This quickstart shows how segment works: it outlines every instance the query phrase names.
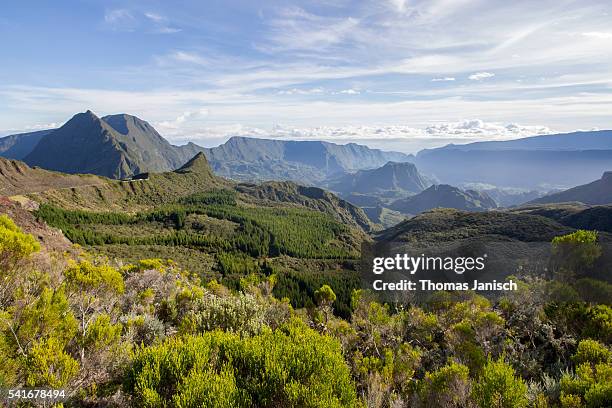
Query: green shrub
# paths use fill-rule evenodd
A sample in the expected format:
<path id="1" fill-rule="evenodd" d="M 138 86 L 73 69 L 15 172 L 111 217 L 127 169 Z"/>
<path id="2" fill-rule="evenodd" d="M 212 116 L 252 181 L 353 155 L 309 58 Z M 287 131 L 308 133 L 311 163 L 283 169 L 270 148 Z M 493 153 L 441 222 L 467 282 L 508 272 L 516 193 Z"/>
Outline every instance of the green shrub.
<path id="1" fill-rule="evenodd" d="M 527 397 L 527 386 L 520 377 L 516 377 L 514 369 L 500 358 L 497 362 L 489 359 L 483 370 L 482 374 L 475 385 L 472 395 L 477 402 L 481 407 L 518 408 L 526 407 L 528 402 Z"/>
<path id="2" fill-rule="evenodd" d="M 145 407 L 179 406 L 184 407 L 248 407 L 253 406 L 354 407 L 359 405 L 348 367 L 343 359 L 339 342 L 307 328 L 301 321 L 294 320 L 274 331 L 266 331 L 259 335 L 242 338 L 236 334 L 214 331 L 196 337 L 174 338 L 156 346 L 144 348 L 137 353 L 125 384 L 125 390 L 133 397 L 135 405 Z"/>
<path id="3" fill-rule="evenodd" d="M 422 380 L 419 392 L 420 399 L 425 407 L 441 407 L 439 408 L 455 407 L 459 408 L 468 406 L 470 401 L 470 387 L 469 370 L 467 366 L 453 362 L 431 373 L 426 373 L 425 378 Z"/>

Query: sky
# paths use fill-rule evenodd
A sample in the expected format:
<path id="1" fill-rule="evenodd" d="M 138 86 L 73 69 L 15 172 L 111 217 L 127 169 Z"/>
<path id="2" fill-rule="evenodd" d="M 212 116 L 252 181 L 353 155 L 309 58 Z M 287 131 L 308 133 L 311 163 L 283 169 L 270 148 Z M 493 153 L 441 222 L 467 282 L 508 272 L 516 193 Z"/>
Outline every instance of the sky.
<path id="1" fill-rule="evenodd" d="M 427 147 L 480 140 L 509 139 L 545 133 L 612 128 L 612 1 L 379 0 L 243 1 L 226 0 L 126 1 L 4 1 L 0 8 L 0 135 L 60 126 L 74 114 L 90 109 L 100 116 L 127 112 L 148 121 L 166 138 L 177 145 L 190 141 L 212 147 L 235 135 L 291 139 L 318 139 L 341 143 L 356 142 L 375 147 L 411 152 Z"/>

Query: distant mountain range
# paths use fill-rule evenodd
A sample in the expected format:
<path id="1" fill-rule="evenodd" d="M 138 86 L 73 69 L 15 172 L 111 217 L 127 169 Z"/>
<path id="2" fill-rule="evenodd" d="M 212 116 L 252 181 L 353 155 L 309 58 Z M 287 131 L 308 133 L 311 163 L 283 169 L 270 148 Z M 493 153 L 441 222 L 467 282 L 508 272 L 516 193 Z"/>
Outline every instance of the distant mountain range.
<path id="1" fill-rule="evenodd" d="M 434 176 L 442 182 L 455 185 L 475 182 L 492 184 L 498 187 L 541 188 L 567 187 L 585 183 L 596 178 L 609 168 L 612 161 L 612 131 L 579 132 L 564 134 L 537 136 L 508 141 L 479 142 L 462 145 L 449 145 L 440 148 L 424 150 L 418 153 L 414 161 L 420 171 Z"/>
<path id="2" fill-rule="evenodd" d="M 94 174 L 117 179 L 127 179 L 141 173 L 168 172 L 179 168 L 199 153 L 203 154 L 216 175 L 240 181 L 292 181 L 300 184 L 325 188 L 337 193 L 344 199 L 365 209 L 375 219 L 399 219 L 398 211 L 404 214 L 417 214 L 432 208 L 445 207 L 474 211 L 522 204 L 531 200 L 535 203 L 578 201 L 589 204 L 610 203 L 610 172 L 594 183 L 542 197 L 543 192 L 586 183 L 610 169 L 612 161 L 612 131 L 598 131 L 539 136 L 507 141 L 481 142 L 423 150 L 415 156 L 373 149 L 353 143 L 342 145 L 320 141 L 294 141 L 233 137 L 219 147 L 205 148 L 192 143 L 181 146 L 171 145 L 147 122 L 131 115 L 122 114 L 99 117 L 89 110 L 74 116 L 60 128 L 0 137 L 0 156 L 23 161 L 29 165 L 70 174 Z"/>
<path id="3" fill-rule="evenodd" d="M 319 184 L 328 178 L 363 169 L 371 169 L 379 167 L 390 161 L 409 161 L 412 157 L 402 153 L 382 151 L 353 143 L 342 145 L 320 141 L 289 141 L 261 139 L 242 137 L 232 137 L 225 143 L 217 147 L 205 150 L 214 171 L 219 175 L 239 180 L 252 181 L 275 180 L 289 180 L 309 184 Z"/>
<path id="4" fill-rule="evenodd" d="M 451 208 L 468 211 L 483 211 L 497 207 L 496 202 L 489 196 L 485 193 L 472 190 L 464 190 L 448 185 L 442 184 L 440 185 L 433 185 L 420 193 L 407 198 L 397 200 L 390 204 L 389 208 L 404 214 L 413 215 L 418 214 L 436 208 Z"/>
<path id="5" fill-rule="evenodd" d="M 612 204 L 612 171 L 608 171 L 603 174 L 601 178 L 588 184 L 577 186 L 561 192 L 549 195 L 536 199 L 530 202 L 537 204 L 572 202 L 580 202 L 586 204 L 593 205 Z M 609 166 L 612 167 L 612 162 Z"/>
<path id="6" fill-rule="evenodd" d="M 395 194 L 402 192 L 410 194 L 415 194 L 420 192 L 429 187 L 432 183 L 429 179 L 421 174 L 413 163 L 407 163 L 389 162 L 381 167 L 374 169 L 364 170 L 360 170 L 354 173 L 346 174 L 332 181 L 327 184 L 331 190 L 344 194 L 350 194 L 354 193 L 363 194 L 383 194 L 391 192 Z"/>
<path id="7" fill-rule="evenodd" d="M 408 161 L 411 157 L 402 153 L 382 151 L 353 143 L 342 145 L 318 141 L 287 141 L 234 137 L 230 138 L 225 144 L 208 149 L 192 143 L 182 146 L 174 146 L 162 137 L 149 123 L 131 115 L 124 114 L 112 115 L 100 118 L 90 111 L 77 114 L 60 128 L 8 136 L 0 139 L 0 156 L 24 161 L 30 165 L 68 173 L 90 173 L 118 179 L 149 171 L 157 172 L 175 170 L 200 151 L 205 153 L 213 169 L 218 175 L 244 181 L 289 180 L 307 184 L 316 184 L 332 176 L 337 176 L 347 172 L 379 167 L 390 161 Z"/>

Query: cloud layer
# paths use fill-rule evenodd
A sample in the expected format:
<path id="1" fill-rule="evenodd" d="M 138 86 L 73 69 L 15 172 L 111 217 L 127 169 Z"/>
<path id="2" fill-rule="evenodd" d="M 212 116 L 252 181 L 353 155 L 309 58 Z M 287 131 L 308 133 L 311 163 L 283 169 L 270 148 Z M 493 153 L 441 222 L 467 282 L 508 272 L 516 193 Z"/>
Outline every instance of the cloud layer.
<path id="1" fill-rule="evenodd" d="M 29 24 L 29 31 L 21 31 L 21 23 L 36 21 L 38 9 L 28 15 L 7 9 L 7 24 L 0 24 L 5 59 L 0 74 L 0 129 L 26 129 L 34 123 L 62 122 L 76 112 L 91 109 L 100 114 L 130 112 L 158 125 L 163 133 L 176 140 L 205 139 L 210 143 L 235 132 L 268 133 L 275 137 L 288 137 L 390 140 L 409 139 L 424 146 L 458 138 L 516 137 L 549 129 L 568 131 L 580 128 L 609 128 L 612 91 L 611 3 L 604 1 L 559 1 L 517 2 L 468 0 L 302 1 L 228 2 L 222 6 L 208 2 L 185 1 L 181 6 L 125 1 L 120 8 L 92 7 L 79 16 L 68 0 L 54 25 Z M 41 39 L 64 46 L 50 56 Z M 30 35 L 36 40 L 17 48 Z M 282 132 L 274 126 L 283 122 Z"/>

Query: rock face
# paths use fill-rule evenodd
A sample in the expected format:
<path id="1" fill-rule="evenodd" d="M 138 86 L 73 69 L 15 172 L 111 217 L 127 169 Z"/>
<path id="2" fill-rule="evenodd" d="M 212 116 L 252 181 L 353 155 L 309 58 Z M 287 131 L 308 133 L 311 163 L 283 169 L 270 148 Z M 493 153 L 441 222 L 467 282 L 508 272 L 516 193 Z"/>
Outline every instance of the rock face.
<path id="1" fill-rule="evenodd" d="M 45 134 L 28 155 L 23 160 L 30 165 L 68 173 L 89 173 L 114 178 L 123 178 L 147 171 L 166 171 L 175 169 L 186 161 L 188 157 L 161 137 L 150 124 L 132 116 L 123 114 L 98 118 L 91 110 L 76 115 L 60 128 Z"/>
<path id="2" fill-rule="evenodd" d="M 606 171 L 599 180 L 583 185 L 578 186 L 561 192 L 545 196 L 532 201 L 531 203 L 537 203 L 541 204 L 548 203 L 577 202 L 581 202 L 585 204 L 593 205 L 612 204 L 612 171 Z"/>
<path id="3" fill-rule="evenodd" d="M 344 194 L 358 193 L 363 194 L 374 194 L 387 192 L 391 191 L 415 194 L 421 192 L 432 184 L 427 178 L 421 175 L 414 164 L 406 162 L 402 163 L 394 162 L 389 162 L 380 168 L 368 170 L 361 170 L 354 173 L 343 176 L 329 184 L 329 188 Z"/>
<path id="4" fill-rule="evenodd" d="M 404 199 L 397 200 L 390 205 L 390 208 L 405 214 L 418 214 L 425 211 L 436 208 L 450 208 L 468 211 L 483 211 L 497 207 L 495 201 L 485 193 L 472 190 L 465 191 L 453 186 L 441 184 L 432 186 L 418 194 Z"/>
<path id="5" fill-rule="evenodd" d="M 361 169 L 376 168 L 381 166 L 390 161 L 408 161 L 410 157 L 402 153 L 383 151 L 356 144 L 339 145 L 320 141 L 287 141 L 237 137 L 233 137 L 224 144 L 207 150 L 205 152 L 215 172 L 220 175 L 244 181 L 286 180 L 309 184 L 320 184 L 323 180 L 349 172 Z"/>
<path id="6" fill-rule="evenodd" d="M 17 134 L 0 138 L 0 156 L 9 159 L 21 160 L 30 153 L 42 138 L 47 134 L 53 131 L 52 129 L 50 130 L 44 130 L 33 132 Z"/>

